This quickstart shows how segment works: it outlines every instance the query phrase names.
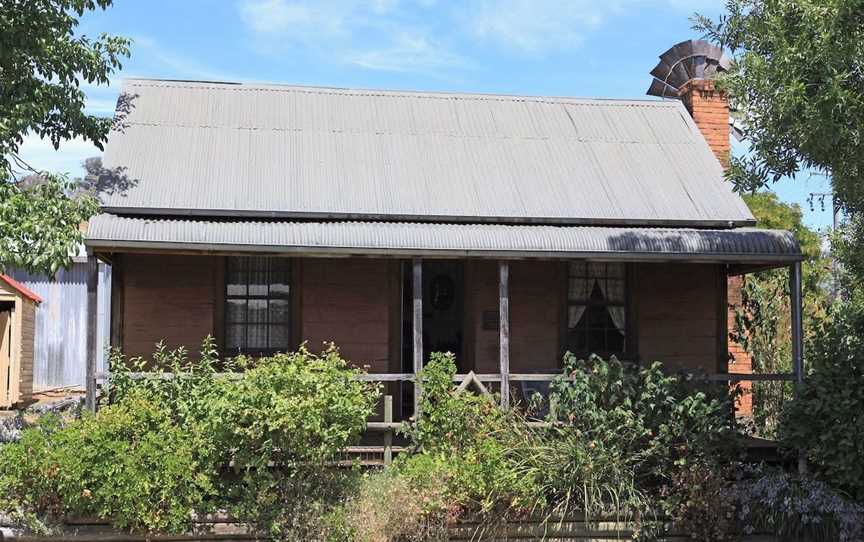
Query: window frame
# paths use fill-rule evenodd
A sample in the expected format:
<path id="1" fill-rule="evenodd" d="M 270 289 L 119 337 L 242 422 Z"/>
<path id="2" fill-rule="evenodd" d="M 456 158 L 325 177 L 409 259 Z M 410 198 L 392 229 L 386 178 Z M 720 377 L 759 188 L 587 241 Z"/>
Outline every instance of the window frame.
<path id="1" fill-rule="evenodd" d="M 587 260 L 567 260 L 563 266 L 563 280 L 561 310 L 561 332 L 560 349 L 561 355 L 568 351 L 580 358 L 586 358 L 593 354 L 605 359 L 614 356 L 621 360 L 632 361 L 638 361 L 636 338 L 636 324 L 633 318 L 635 312 L 633 304 L 632 290 L 633 284 L 633 265 L 627 262 L 599 262 Z M 576 351 L 569 348 L 570 340 L 569 315 L 571 306 L 604 307 L 610 306 L 623 307 L 625 312 L 624 347 L 623 352 L 605 351 Z M 588 292 L 588 300 L 580 301 L 570 299 L 570 278 L 589 278 L 587 268 L 589 264 L 621 265 L 623 269 L 622 277 L 624 293 L 624 302 L 592 301 L 590 298 L 592 292 Z M 571 275 L 571 267 L 572 263 L 584 263 L 586 267 L 586 276 L 578 277 Z M 604 274 L 608 278 L 608 270 Z"/>
<path id="2" fill-rule="evenodd" d="M 295 306 L 296 289 L 295 284 L 295 273 L 292 259 L 274 256 L 225 256 L 221 293 L 222 299 L 222 345 L 226 355 L 266 356 L 289 351 L 294 343 L 294 329 L 297 312 Z M 240 282 L 232 282 L 232 266 L 238 262 L 242 262 L 242 272 L 245 276 L 245 294 L 229 293 L 229 286 Z M 266 301 L 266 320 L 262 322 L 251 322 L 249 316 L 249 301 Z M 254 326 L 264 327 L 266 348 L 249 348 L 249 330 Z M 244 347 L 228 347 L 230 326 L 244 326 Z M 231 320 L 229 307 L 231 300 L 244 300 L 246 304 L 245 314 L 242 322 Z M 272 300 L 285 301 L 285 319 L 281 321 L 271 321 L 270 304 Z M 284 347 L 270 347 L 271 329 L 278 326 L 284 327 L 286 340 Z M 266 294 L 252 294 L 250 286 L 258 284 L 252 282 L 252 272 L 265 273 Z M 271 289 L 274 284 L 287 284 L 289 293 L 283 295 L 274 295 Z M 257 258 L 267 262 L 266 269 L 253 270 L 252 264 Z M 276 273 L 283 273 L 284 281 L 273 281 L 272 276 Z M 283 263 L 282 269 L 274 269 L 272 263 L 278 260 Z"/>

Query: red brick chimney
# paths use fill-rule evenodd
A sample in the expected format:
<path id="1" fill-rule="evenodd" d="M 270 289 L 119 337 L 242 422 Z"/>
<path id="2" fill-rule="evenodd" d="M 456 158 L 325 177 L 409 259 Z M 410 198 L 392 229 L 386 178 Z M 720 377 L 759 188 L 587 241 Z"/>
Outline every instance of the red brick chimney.
<path id="1" fill-rule="evenodd" d="M 679 96 L 696 123 L 712 150 L 724 168 L 729 166 L 730 142 L 729 111 L 728 103 L 725 93 L 716 89 L 714 81 L 709 79 L 692 79 L 684 84 L 679 90 Z"/>
<path id="2" fill-rule="evenodd" d="M 732 61 L 719 48 L 701 40 L 688 40 L 675 45 L 661 55 L 659 64 L 650 72 L 654 78 L 647 93 L 659 97 L 681 99 L 723 168 L 729 167 L 730 147 L 729 107 L 726 94 L 716 88 L 713 78 L 717 73 L 728 70 Z M 717 367 L 722 372 L 752 374 L 752 358 L 741 345 L 728 338 L 728 366 Z M 728 277 L 726 294 L 727 312 L 726 332 L 734 330 L 736 309 L 741 306 L 744 280 L 741 276 Z M 742 393 L 735 414 L 746 416 L 752 416 L 752 382 L 741 382 Z"/>

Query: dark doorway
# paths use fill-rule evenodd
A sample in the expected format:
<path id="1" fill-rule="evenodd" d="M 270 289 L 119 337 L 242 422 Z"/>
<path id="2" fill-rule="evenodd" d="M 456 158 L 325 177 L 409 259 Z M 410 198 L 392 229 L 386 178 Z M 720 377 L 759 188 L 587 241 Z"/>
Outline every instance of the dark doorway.
<path id="1" fill-rule="evenodd" d="M 435 260 L 423 262 L 422 274 L 423 278 L 423 342 L 424 364 L 430 352 L 451 352 L 455 355 L 459 371 L 464 370 L 464 304 L 465 298 L 464 263 L 460 261 Z M 412 276 L 412 262 L 405 262 L 403 270 L 403 342 L 402 363 L 404 372 L 413 372 L 413 350 L 412 293 L 413 289 Z"/>

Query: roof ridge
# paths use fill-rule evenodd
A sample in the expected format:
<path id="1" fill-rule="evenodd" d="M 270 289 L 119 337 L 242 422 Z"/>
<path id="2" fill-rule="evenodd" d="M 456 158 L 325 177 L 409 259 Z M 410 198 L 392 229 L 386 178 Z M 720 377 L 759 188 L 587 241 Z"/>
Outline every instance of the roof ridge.
<path id="1" fill-rule="evenodd" d="M 677 107 L 680 102 L 676 100 L 664 100 L 640 98 L 615 98 L 542 95 L 520 95 L 516 94 L 452 91 L 437 91 L 340 87 L 271 83 L 184 80 L 149 78 L 126 78 L 123 83 L 138 86 L 181 88 L 247 92 L 274 92 L 320 94 L 351 96 L 375 96 L 379 97 L 492 101 L 528 101 L 554 104 L 577 103 L 588 105 L 604 105 L 660 107 Z"/>

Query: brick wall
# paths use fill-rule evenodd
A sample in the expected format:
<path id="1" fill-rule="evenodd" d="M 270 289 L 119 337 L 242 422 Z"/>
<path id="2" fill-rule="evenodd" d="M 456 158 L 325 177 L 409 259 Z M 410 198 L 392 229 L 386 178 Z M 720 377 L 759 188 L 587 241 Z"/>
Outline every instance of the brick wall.
<path id="1" fill-rule="evenodd" d="M 640 359 L 644 362 L 662 361 L 665 366 L 674 369 L 698 370 L 707 373 L 716 373 L 721 357 L 721 316 L 724 305 L 721 294 L 721 267 L 712 265 L 686 264 L 665 264 L 640 264 L 634 269 L 632 288 L 634 315 Z"/>
<path id="2" fill-rule="evenodd" d="M 729 115 L 728 102 L 725 95 L 715 88 L 714 82 L 710 80 L 692 80 L 679 89 L 682 100 L 717 158 L 725 168 L 729 163 L 730 146 Z"/>
<path id="3" fill-rule="evenodd" d="M 310 258 L 302 260 L 301 281 L 302 308 L 301 337 L 307 341 L 310 349 L 320 349 L 323 342 L 334 342 L 340 349 L 345 358 L 360 366 L 368 366 L 371 372 L 399 372 L 390 365 L 390 313 L 394 290 L 398 294 L 400 287 L 397 261 L 391 260 L 367 259 L 358 258 L 328 259 Z"/>
<path id="4" fill-rule="evenodd" d="M 123 257 L 124 289 L 123 316 L 123 351 L 128 356 L 151 356 L 158 341 L 164 340 L 171 349 L 183 345 L 193 354 L 199 351 L 202 338 L 214 332 L 214 315 L 216 292 L 215 278 L 219 262 L 218 257 L 173 255 L 148 255 L 128 254 Z"/>

